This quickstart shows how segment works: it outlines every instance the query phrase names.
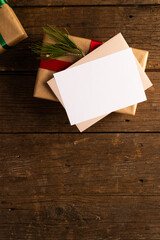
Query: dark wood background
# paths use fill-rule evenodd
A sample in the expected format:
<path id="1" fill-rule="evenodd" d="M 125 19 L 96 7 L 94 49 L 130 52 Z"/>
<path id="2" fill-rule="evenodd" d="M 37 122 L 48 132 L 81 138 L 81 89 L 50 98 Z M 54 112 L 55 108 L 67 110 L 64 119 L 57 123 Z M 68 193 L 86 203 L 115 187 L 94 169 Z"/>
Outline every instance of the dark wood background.
<path id="1" fill-rule="evenodd" d="M 116 240 L 160 240 L 160 234 L 160 99 L 160 0 L 37 0 L 10 0 L 11 5 L 28 33 L 29 38 L 18 45 L 13 49 L 0 56 L 0 193 L 0 240 L 105 240 L 109 239 Z M 119 114 L 112 114 L 90 128 L 84 133 L 80 134 L 75 127 L 70 127 L 67 117 L 61 105 L 58 103 L 32 98 L 38 62 L 29 48 L 32 42 L 42 40 L 42 33 L 41 26 L 48 24 L 53 24 L 59 27 L 66 27 L 72 35 L 80 36 L 105 41 L 121 31 L 131 47 L 149 50 L 149 58 L 147 66 L 147 72 L 154 85 L 147 93 L 148 101 L 138 105 L 137 113 L 135 117 Z"/>

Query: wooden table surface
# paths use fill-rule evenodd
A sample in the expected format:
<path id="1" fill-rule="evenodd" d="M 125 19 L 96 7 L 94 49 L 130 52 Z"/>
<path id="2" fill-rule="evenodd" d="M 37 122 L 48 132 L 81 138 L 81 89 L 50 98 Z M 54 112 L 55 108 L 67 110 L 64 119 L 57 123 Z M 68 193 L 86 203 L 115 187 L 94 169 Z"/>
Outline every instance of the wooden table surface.
<path id="1" fill-rule="evenodd" d="M 11 5 L 28 33 L 29 38 L 18 45 L 13 49 L 0 56 L 0 160 L 1 164 L 0 173 L 0 240 L 7 240 L 142 240 L 160 240 L 160 88 L 160 0 L 37 0 L 10 0 Z M 80 134 L 75 127 L 70 126 L 63 108 L 59 103 L 32 98 L 38 62 L 28 47 L 34 42 L 42 40 L 42 31 L 41 26 L 48 24 L 53 24 L 59 27 L 66 27 L 72 35 L 104 41 L 121 32 L 131 47 L 149 50 L 149 58 L 147 66 L 147 73 L 154 85 L 147 93 L 148 101 L 138 105 L 137 113 L 134 117 L 121 114 L 112 114 L 90 128 L 84 133 Z"/>

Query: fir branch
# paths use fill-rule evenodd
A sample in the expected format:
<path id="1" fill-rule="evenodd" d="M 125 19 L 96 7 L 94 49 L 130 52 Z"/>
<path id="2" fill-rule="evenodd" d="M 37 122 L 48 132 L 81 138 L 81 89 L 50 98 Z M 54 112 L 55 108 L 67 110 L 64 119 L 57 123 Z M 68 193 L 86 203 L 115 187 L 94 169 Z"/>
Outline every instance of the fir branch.
<path id="1" fill-rule="evenodd" d="M 45 42 L 43 43 L 39 43 L 33 44 L 31 48 L 33 52 L 45 59 L 56 59 L 60 57 L 71 55 L 72 56 L 77 56 L 81 58 L 81 57 L 85 56 L 85 55 L 82 50 L 74 41 L 70 39 L 68 31 L 65 29 L 66 32 L 62 32 L 62 31 L 52 26 L 48 25 L 48 27 L 47 28 L 43 27 L 44 32 L 53 40 L 54 40 L 55 44 Z"/>

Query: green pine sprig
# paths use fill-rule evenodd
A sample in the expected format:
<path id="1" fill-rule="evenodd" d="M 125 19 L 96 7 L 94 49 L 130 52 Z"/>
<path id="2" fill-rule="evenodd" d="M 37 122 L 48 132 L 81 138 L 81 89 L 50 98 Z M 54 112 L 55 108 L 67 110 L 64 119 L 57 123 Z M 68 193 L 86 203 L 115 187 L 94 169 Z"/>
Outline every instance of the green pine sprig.
<path id="1" fill-rule="evenodd" d="M 85 55 L 82 50 L 74 41 L 70 39 L 68 31 L 65 29 L 66 32 L 62 32 L 62 31 L 52 26 L 48 25 L 48 27 L 43 27 L 44 32 L 52 39 L 56 42 L 55 44 L 49 43 L 46 42 L 33 44 L 31 48 L 34 53 L 35 53 L 42 57 L 40 58 L 49 59 L 56 59 L 60 57 L 72 55 L 70 56 L 77 56 L 81 58 L 81 57 L 85 56 Z"/>

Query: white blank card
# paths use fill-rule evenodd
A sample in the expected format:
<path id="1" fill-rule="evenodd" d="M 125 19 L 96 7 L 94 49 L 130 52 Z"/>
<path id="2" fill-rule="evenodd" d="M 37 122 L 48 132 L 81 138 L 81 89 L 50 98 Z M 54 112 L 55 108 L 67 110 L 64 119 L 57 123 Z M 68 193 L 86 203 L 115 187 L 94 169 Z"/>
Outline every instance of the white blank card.
<path id="1" fill-rule="evenodd" d="M 107 114 L 112 112 L 135 104 L 146 100 L 146 97 L 140 76 L 137 67 L 133 53 L 131 48 L 121 51 L 111 55 L 77 66 L 54 74 L 55 79 L 60 93 L 69 119 L 72 126 L 73 125 L 97 117 Z"/>

